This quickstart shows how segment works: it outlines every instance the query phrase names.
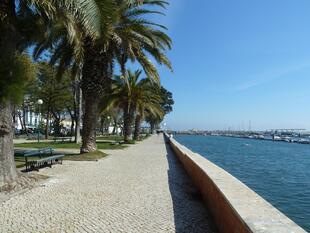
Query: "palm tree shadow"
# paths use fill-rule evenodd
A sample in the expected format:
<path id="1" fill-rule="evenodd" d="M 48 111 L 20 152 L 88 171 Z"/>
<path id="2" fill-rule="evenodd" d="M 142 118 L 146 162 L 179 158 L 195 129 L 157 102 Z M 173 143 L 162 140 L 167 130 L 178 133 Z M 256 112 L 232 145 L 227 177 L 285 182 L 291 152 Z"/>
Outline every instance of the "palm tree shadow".
<path id="1" fill-rule="evenodd" d="M 166 143 L 167 156 L 167 160 L 169 165 L 168 174 L 168 179 L 170 192 L 172 197 L 174 214 L 175 228 L 175 232 L 180 233 L 202 233 L 217 232 L 216 228 L 212 221 L 211 217 L 203 203 L 202 197 L 186 173 L 182 165 L 176 157 L 171 149 L 169 144 Z"/>

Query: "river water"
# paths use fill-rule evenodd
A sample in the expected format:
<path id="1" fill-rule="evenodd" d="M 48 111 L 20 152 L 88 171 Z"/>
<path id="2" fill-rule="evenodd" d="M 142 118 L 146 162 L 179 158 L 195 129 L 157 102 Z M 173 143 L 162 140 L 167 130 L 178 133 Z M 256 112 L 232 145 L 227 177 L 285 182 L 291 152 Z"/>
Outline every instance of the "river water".
<path id="1" fill-rule="evenodd" d="M 210 136 L 200 136 L 176 135 L 175 138 L 178 142 L 184 145 L 193 151 L 200 154 L 227 171 L 240 180 L 256 192 L 307 231 L 310 232 L 310 145 L 299 144 L 250 139 L 224 137 Z"/>

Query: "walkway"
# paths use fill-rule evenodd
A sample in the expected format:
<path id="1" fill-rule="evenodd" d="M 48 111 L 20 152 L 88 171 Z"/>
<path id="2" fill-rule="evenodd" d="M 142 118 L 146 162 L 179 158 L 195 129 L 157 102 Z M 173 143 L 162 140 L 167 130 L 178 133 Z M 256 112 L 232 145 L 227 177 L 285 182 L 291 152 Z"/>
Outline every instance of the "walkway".
<path id="1" fill-rule="evenodd" d="M 0 205 L 0 232 L 48 232 L 52 233 L 65 232 L 92 232 L 96 233 L 105 232 L 139 232 L 143 233 L 170 232 L 186 233 L 203 232 L 213 232 L 209 226 L 209 218 L 205 208 L 201 202 L 199 195 L 179 163 L 164 142 L 162 136 L 153 136 L 143 142 L 123 150 L 109 151 L 111 155 L 97 162 L 75 162 L 65 161 L 63 165 L 59 165 L 41 170 L 40 174 L 52 176 L 47 182 L 23 194 L 14 197 Z"/>

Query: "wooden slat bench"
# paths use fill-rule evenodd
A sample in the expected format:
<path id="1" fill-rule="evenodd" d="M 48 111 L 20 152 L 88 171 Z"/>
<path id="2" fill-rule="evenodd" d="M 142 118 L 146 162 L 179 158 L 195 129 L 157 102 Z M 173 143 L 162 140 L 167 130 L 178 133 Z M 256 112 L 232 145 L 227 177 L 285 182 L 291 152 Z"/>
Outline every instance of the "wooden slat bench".
<path id="1" fill-rule="evenodd" d="M 38 169 L 43 166 L 47 166 L 51 167 L 53 164 L 58 162 L 62 164 L 62 162 L 64 155 L 62 154 L 57 155 L 53 154 L 54 150 L 51 148 L 42 148 L 44 149 L 40 149 L 33 151 L 27 151 L 24 155 L 26 166 L 26 171 L 28 171 L 31 169 Z M 39 157 L 39 159 L 34 159 L 34 157 Z"/>
<path id="2" fill-rule="evenodd" d="M 71 142 L 72 141 L 72 137 L 55 137 L 53 138 L 54 142 L 60 141 L 63 142 L 68 141 L 66 142 Z"/>

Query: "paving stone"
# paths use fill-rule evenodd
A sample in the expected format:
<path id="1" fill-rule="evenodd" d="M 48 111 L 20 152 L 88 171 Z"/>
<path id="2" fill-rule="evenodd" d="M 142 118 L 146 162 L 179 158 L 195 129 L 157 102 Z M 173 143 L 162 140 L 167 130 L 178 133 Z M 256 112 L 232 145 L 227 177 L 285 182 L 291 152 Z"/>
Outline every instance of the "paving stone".
<path id="1" fill-rule="evenodd" d="M 187 233 L 214 232 L 208 213 L 202 202 L 197 196 L 196 190 L 180 164 L 165 143 L 162 136 L 153 136 L 146 140 L 123 150 L 107 151 L 111 155 L 97 162 L 82 162 L 64 161 L 64 165 L 58 165 L 51 168 L 41 169 L 39 174 L 51 176 L 44 184 L 11 198 L 0 205 L 0 233 L 17 232 L 51 232 L 55 233 L 62 232 L 127 232 L 139 232 L 143 233 L 170 232 Z"/>

